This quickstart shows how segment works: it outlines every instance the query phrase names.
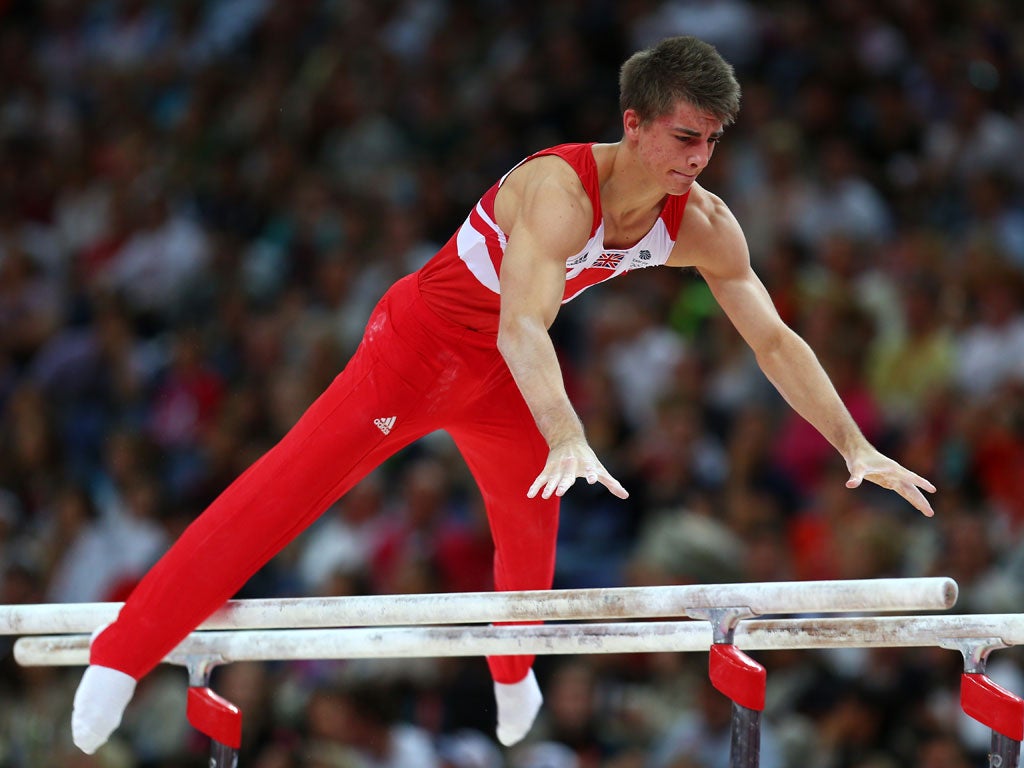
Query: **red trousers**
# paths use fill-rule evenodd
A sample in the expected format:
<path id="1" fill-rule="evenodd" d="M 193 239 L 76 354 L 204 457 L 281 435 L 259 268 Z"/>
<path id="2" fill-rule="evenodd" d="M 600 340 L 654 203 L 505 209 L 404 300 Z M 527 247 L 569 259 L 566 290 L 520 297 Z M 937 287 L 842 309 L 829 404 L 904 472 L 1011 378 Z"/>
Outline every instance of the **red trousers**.
<path id="1" fill-rule="evenodd" d="M 453 437 L 483 495 L 495 546 L 494 580 L 498 590 L 548 589 L 553 580 L 559 499 L 528 499 L 525 494 L 547 460 L 548 448 L 495 345 L 494 337 L 457 326 L 439 317 L 421 299 L 414 274 L 392 286 L 374 310 L 359 348 L 344 370 L 277 444 L 236 479 L 186 530 L 134 589 L 115 622 L 96 637 L 90 661 L 141 678 L 197 626 L 238 591 L 252 575 L 369 472 L 400 449 L 429 432 L 444 428 Z M 533 656 L 488 658 L 493 679 L 505 683 L 519 682 L 532 664 Z M 379 427 L 394 419 L 387 434 Z"/>

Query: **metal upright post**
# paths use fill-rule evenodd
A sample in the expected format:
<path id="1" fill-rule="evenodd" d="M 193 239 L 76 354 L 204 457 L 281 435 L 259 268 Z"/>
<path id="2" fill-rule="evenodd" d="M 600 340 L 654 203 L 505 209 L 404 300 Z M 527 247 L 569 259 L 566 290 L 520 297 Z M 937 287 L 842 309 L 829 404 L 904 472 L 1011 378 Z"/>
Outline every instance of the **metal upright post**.
<path id="1" fill-rule="evenodd" d="M 988 656 L 992 651 L 1008 647 L 1000 638 L 955 639 L 942 645 L 962 651 L 964 659 L 964 672 L 961 677 L 961 707 L 966 714 L 990 728 L 992 732 L 989 768 L 1018 768 L 1020 763 L 1021 743 L 1024 738 L 1024 699 L 1006 690 L 986 676 L 985 671 Z"/>
<path id="2" fill-rule="evenodd" d="M 730 746 L 730 768 L 758 768 L 760 757 L 760 737 L 761 715 L 765 705 L 766 683 L 766 671 L 764 667 L 752 659 L 733 644 L 735 629 L 739 621 L 752 615 L 751 610 L 744 608 L 711 609 L 699 617 L 709 619 L 712 626 L 714 643 L 709 651 L 709 676 L 714 687 L 732 701 L 732 714 Z"/>
<path id="3" fill-rule="evenodd" d="M 242 714 L 236 706 L 214 692 L 208 685 L 211 672 L 217 661 L 206 657 L 200 658 L 190 657 L 186 661 L 189 677 L 189 686 L 187 702 L 187 716 L 189 724 L 212 739 L 209 768 L 237 768 L 242 729 Z"/>

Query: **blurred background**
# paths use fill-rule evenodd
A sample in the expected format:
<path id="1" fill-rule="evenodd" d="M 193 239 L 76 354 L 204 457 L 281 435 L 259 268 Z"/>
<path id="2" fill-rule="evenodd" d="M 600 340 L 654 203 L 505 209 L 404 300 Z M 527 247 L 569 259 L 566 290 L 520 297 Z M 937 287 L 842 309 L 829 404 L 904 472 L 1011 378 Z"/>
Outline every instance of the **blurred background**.
<path id="1" fill-rule="evenodd" d="M 1013 1 L 477 0 L 0 0 L 0 603 L 120 600 L 175 537 L 230 480 L 275 442 L 348 360 L 372 306 L 392 280 L 420 266 L 452 233 L 484 190 L 528 152 L 563 141 L 618 141 L 617 68 L 630 53 L 669 34 L 692 33 L 714 43 L 738 70 L 745 105 L 701 180 L 732 207 L 748 235 L 753 263 L 784 318 L 812 344 L 867 437 L 939 487 L 930 521 L 888 491 L 846 488 L 841 458 L 779 398 L 692 271 L 646 270 L 591 290 L 563 311 L 553 331 L 570 391 L 600 457 L 633 494 L 627 502 L 583 484 L 564 499 L 556 587 L 948 575 L 960 582 L 959 612 L 1020 611 L 1024 562 L 1024 15 Z M 729 703 L 706 685 L 704 654 L 539 658 L 545 707 L 528 741 L 509 751 L 496 746 L 491 685 L 483 659 L 236 664 L 216 671 L 213 687 L 244 710 L 244 768 L 724 768 L 727 764 Z M 989 733 L 958 710 L 959 655 L 946 650 L 759 653 L 769 671 L 762 768 L 971 768 L 985 765 Z M 249 583 L 239 598 L 489 589 L 491 547 L 478 493 L 450 440 L 438 433 L 395 457 L 338 504 Z M 0 766 L 204 767 L 209 745 L 184 722 L 185 672 L 163 667 L 143 681 L 115 740 L 91 758 L 70 747 L 69 712 L 80 670 L 18 669 L 6 639 L 0 669 Z M 1003 650 L 989 664 L 993 678 L 1024 693 L 1020 654 Z"/>

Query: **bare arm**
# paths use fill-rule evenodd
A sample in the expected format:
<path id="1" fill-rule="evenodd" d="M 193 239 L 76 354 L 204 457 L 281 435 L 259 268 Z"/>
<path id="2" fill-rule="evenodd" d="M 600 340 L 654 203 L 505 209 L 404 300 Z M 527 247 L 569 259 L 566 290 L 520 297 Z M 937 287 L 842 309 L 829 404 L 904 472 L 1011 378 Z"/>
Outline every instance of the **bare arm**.
<path id="1" fill-rule="evenodd" d="M 590 232 L 591 210 L 576 176 L 560 160 L 540 158 L 519 169 L 504 200 L 499 196 L 497 214 L 509 237 L 500 272 L 501 304 L 497 345 L 550 450 L 546 465 L 526 494 L 533 499 L 539 491 L 543 498 L 564 494 L 579 476 L 591 483 L 600 482 L 620 498 L 628 495 L 623 487 L 606 471 L 586 441 L 583 427 L 568 398 L 557 357 L 548 330 L 561 305 L 565 281 L 565 261 L 585 244 Z"/>
<path id="2" fill-rule="evenodd" d="M 751 268 L 744 238 L 738 224 L 723 203 L 705 192 L 706 197 L 688 224 L 697 255 L 696 264 L 716 299 L 755 354 L 761 369 L 790 405 L 825 437 L 845 459 L 850 475 L 847 487 L 857 487 L 865 479 L 897 492 L 925 515 L 931 516 L 934 512 L 921 490 L 936 491 L 931 483 L 878 452 L 862 434 L 809 345 L 781 320 L 767 291 Z"/>

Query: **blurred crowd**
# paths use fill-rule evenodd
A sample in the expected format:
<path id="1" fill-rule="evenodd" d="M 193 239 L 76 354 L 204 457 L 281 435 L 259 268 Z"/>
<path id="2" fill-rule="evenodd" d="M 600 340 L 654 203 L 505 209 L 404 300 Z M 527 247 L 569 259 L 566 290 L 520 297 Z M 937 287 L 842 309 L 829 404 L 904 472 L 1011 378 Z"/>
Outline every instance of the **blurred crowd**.
<path id="1" fill-rule="evenodd" d="M 286 431 L 351 356 L 372 306 L 392 280 L 417 268 L 451 235 L 484 189 L 528 152 L 563 141 L 618 141 L 617 68 L 631 52 L 668 34 L 693 33 L 715 44 L 737 69 L 745 104 L 701 181 L 732 207 L 749 238 L 752 260 L 783 317 L 812 344 L 864 432 L 879 448 L 939 486 L 930 521 L 889 491 L 846 488 L 843 460 L 779 398 L 694 273 L 649 269 L 591 290 L 563 311 L 553 330 L 570 392 L 599 456 L 633 494 L 626 502 L 583 484 L 564 499 L 556 587 L 945 575 L 960 583 L 959 612 L 1018 612 L 1024 602 L 1024 18 L 1014 2 L 888 0 L 0 0 L 0 603 L 117 601 L 216 494 Z M 512 750 L 498 749 L 487 668 L 481 659 L 237 664 L 216 670 L 213 688 L 244 710 L 244 768 L 725 768 L 730 704 L 708 686 L 702 654 L 539 658 L 546 707 L 529 739 Z M 988 732 L 958 710 L 959 655 L 943 649 L 758 654 L 769 670 L 762 768 L 970 768 L 987 764 Z M 261 571 L 238 597 L 489 590 L 491 545 L 478 493 L 449 438 L 436 433 L 390 460 Z M 144 680 L 115 740 L 91 758 L 70 747 L 69 710 L 80 670 L 18 668 L 6 643 L 0 667 L 0 766 L 175 768 L 206 765 L 207 743 L 184 722 L 185 672 L 166 666 Z M 1012 650 L 994 654 L 989 671 L 1008 688 L 1024 694 L 1022 659 Z"/>

